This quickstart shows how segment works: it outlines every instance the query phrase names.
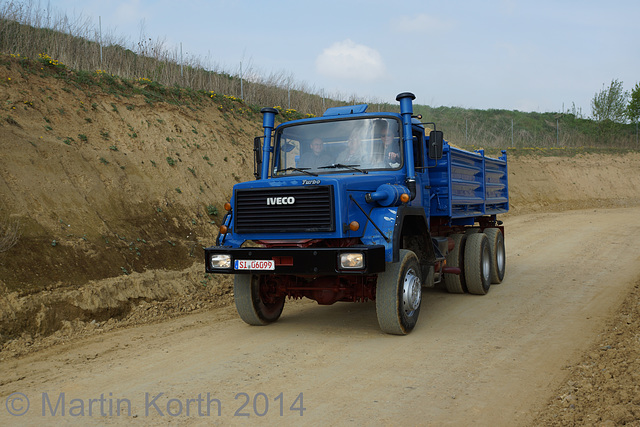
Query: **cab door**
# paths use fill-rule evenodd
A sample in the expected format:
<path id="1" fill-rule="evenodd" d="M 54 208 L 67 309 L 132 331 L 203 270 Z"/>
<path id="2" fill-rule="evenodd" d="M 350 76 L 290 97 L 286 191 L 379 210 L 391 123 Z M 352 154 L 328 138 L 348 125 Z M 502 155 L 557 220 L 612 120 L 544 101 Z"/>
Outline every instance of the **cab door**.
<path id="1" fill-rule="evenodd" d="M 414 166 L 416 177 L 416 197 L 414 201 L 414 206 L 419 206 L 425 208 L 425 214 L 429 219 L 430 197 L 429 177 L 426 158 L 424 130 L 415 126 L 412 133 L 413 141 Z"/>

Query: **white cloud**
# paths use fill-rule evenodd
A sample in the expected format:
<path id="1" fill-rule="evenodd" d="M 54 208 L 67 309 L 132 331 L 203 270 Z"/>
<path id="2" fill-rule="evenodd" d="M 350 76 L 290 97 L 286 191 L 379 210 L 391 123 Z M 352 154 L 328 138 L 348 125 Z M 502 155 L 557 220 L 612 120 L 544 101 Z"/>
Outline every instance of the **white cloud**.
<path id="1" fill-rule="evenodd" d="M 316 59 L 316 68 L 319 73 L 326 76 L 339 79 L 346 79 L 361 80 L 370 82 L 383 78 L 386 74 L 386 69 L 382 57 L 379 52 L 374 49 L 364 45 L 358 44 L 349 39 L 343 41 L 337 42 L 324 50 Z"/>

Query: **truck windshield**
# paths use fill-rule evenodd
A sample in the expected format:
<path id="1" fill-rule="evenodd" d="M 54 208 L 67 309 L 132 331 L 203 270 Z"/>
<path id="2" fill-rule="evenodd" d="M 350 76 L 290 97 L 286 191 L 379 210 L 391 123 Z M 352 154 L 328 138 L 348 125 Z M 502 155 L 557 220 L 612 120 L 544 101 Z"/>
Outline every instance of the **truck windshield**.
<path id="1" fill-rule="evenodd" d="M 400 142 L 399 123 L 395 118 L 370 118 L 349 119 L 310 123 L 301 123 L 280 128 L 275 135 L 275 152 L 273 158 L 273 176 L 334 173 L 339 172 L 399 169 L 402 165 L 402 146 Z"/>

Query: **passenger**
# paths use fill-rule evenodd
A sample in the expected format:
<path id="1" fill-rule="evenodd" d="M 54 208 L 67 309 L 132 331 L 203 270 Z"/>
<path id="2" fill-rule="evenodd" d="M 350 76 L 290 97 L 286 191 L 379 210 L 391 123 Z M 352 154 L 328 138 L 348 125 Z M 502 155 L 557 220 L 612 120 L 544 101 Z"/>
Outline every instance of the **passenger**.
<path id="1" fill-rule="evenodd" d="M 299 162 L 299 166 L 302 167 L 314 169 L 317 169 L 318 167 L 330 165 L 332 162 L 331 158 L 328 154 L 324 152 L 324 144 L 321 138 L 314 138 L 311 142 L 310 146 L 311 150 L 304 153 L 301 157 Z"/>
<path id="2" fill-rule="evenodd" d="M 396 167 L 401 161 L 400 149 L 398 141 L 395 139 L 393 135 L 389 133 L 387 128 L 381 134 L 381 138 L 384 144 L 384 157 L 383 155 L 384 162 L 388 164 L 393 167 Z"/>
<path id="3" fill-rule="evenodd" d="M 349 165 L 360 165 L 364 163 L 364 155 L 361 150 L 362 150 L 361 138 L 360 134 L 358 130 L 354 130 L 351 134 L 347 144 L 347 148 L 339 154 L 336 160 L 336 163 L 344 164 Z"/>
<path id="4" fill-rule="evenodd" d="M 377 137 L 382 142 L 377 144 L 374 156 L 373 163 L 375 167 L 384 168 L 395 167 L 399 166 L 401 159 L 399 143 L 394 137 L 393 133 L 389 131 L 389 127 L 387 122 L 381 121 L 377 123 Z"/>

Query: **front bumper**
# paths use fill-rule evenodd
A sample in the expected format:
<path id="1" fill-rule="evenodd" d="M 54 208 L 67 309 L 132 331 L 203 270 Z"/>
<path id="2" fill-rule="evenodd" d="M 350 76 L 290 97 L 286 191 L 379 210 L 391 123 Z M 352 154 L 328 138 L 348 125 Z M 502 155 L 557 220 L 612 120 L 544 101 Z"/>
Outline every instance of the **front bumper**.
<path id="1" fill-rule="evenodd" d="M 373 246 L 354 246 L 342 248 L 232 248 L 216 246 L 205 249 L 205 264 L 207 273 L 240 274 L 317 275 L 342 275 L 373 274 L 383 272 L 385 268 L 385 248 L 382 244 Z M 236 260 L 275 260 L 275 270 L 235 270 L 234 266 Z M 344 253 L 357 253 L 362 253 L 364 258 L 364 265 L 362 269 L 339 268 L 340 255 Z M 210 257 L 218 254 L 227 254 L 231 256 L 230 268 L 211 268 Z"/>

